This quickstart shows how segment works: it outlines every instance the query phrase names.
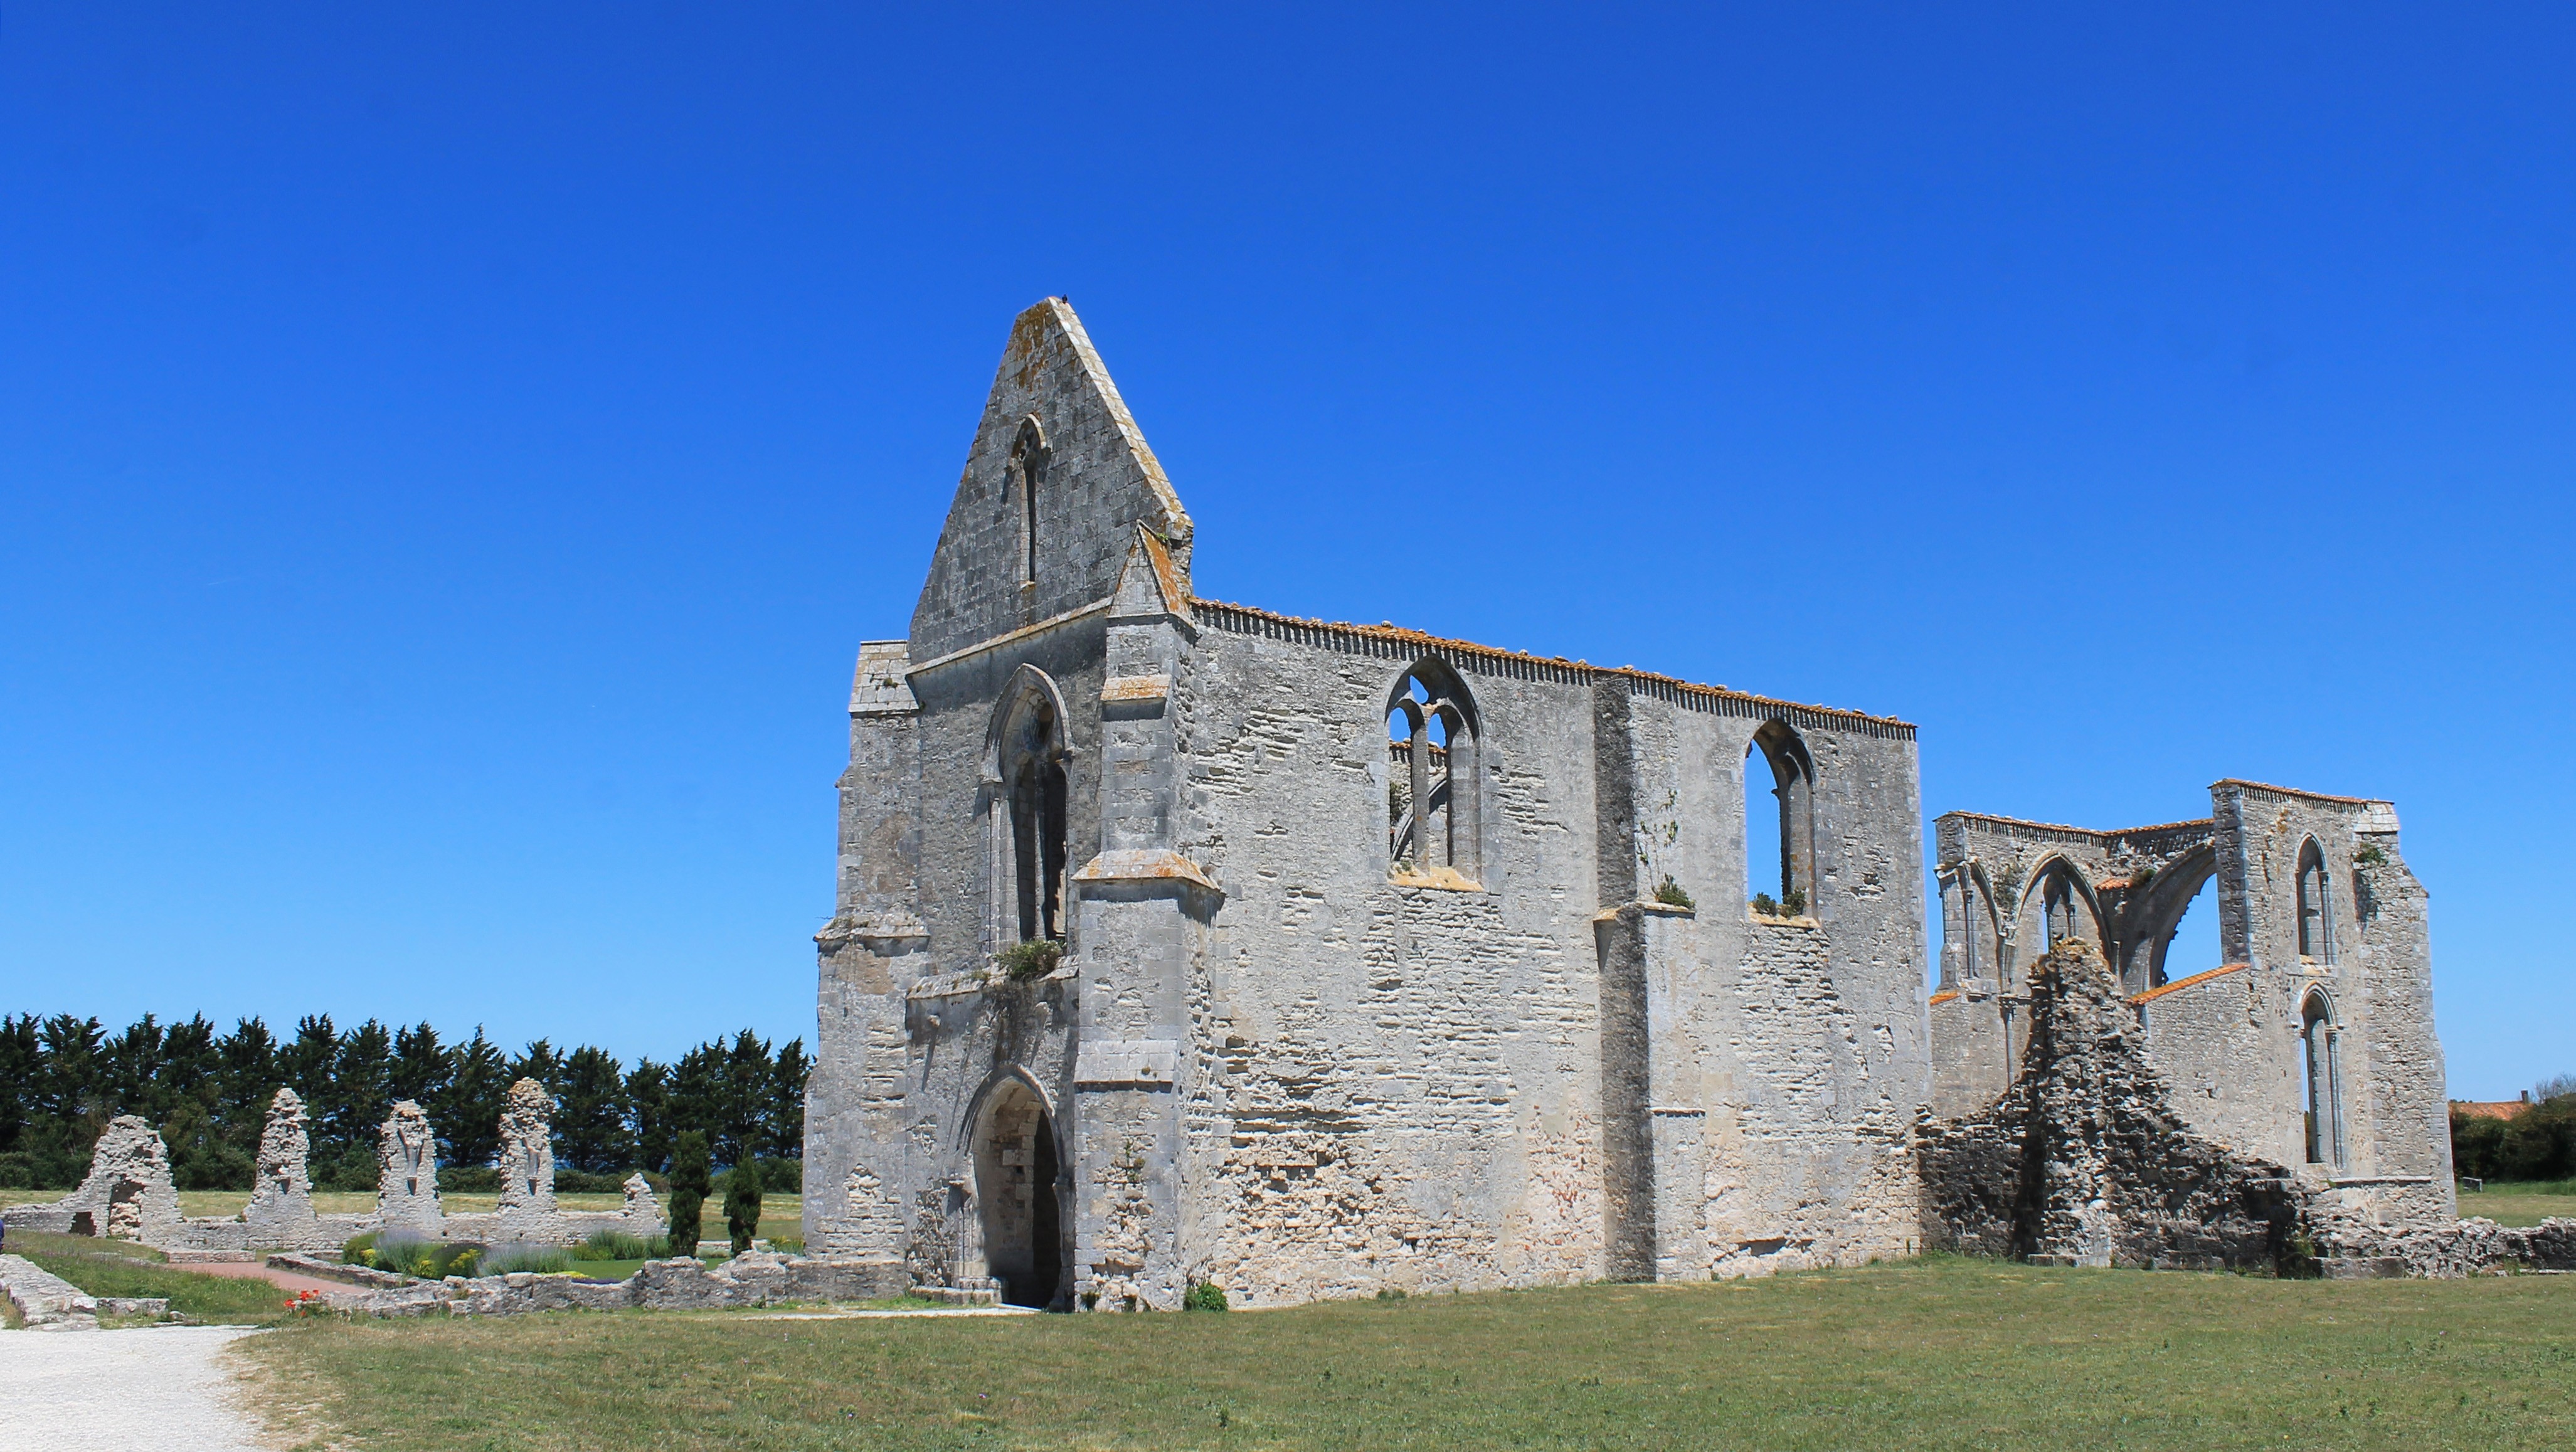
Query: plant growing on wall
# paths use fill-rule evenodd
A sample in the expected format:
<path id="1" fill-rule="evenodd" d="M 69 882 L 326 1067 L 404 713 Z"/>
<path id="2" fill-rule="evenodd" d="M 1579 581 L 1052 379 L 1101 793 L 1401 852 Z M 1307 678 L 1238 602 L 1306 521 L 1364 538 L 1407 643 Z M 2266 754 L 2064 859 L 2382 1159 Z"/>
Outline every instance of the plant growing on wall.
<path id="1" fill-rule="evenodd" d="M 1792 917 L 1803 916 L 1806 912 L 1808 904 L 1804 889 L 1799 887 L 1790 887 L 1786 892 L 1782 903 L 1783 915 Z"/>
<path id="2" fill-rule="evenodd" d="M 1064 945 L 1059 939 L 1037 938 L 1012 944 L 998 955 L 998 959 L 1007 976 L 1015 981 L 1032 981 L 1046 976 L 1056 970 L 1064 954 Z"/>
<path id="3" fill-rule="evenodd" d="M 679 1133 L 674 1146 L 669 1217 L 669 1246 L 673 1256 L 693 1257 L 697 1250 L 705 1196 L 710 1188 L 708 1141 L 703 1131 L 690 1130 Z"/>
<path id="4" fill-rule="evenodd" d="M 1669 872 L 1654 889 L 1653 896 L 1658 903 L 1688 909 L 1695 908 L 1695 902 L 1689 893 L 1679 885 Z"/>
<path id="5" fill-rule="evenodd" d="M 1781 915 L 1779 903 L 1767 893 L 1755 893 L 1749 904 L 1755 914 L 1766 917 L 1777 917 Z"/>

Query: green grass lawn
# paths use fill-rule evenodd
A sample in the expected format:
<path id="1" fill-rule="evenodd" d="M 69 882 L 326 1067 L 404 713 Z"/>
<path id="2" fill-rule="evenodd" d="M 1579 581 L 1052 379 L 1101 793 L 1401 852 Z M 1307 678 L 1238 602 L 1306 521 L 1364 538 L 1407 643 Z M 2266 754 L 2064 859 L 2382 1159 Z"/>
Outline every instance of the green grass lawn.
<path id="1" fill-rule="evenodd" d="M 2576 1444 L 2576 1277 L 2328 1283 L 2177 1273 L 2055 1270 L 1937 1259 L 1744 1283 L 1574 1289 L 1339 1303 L 1261 1313 L 791 1321 L 746 1314 L 563 1313 L 505 1319 L 296 1324 L 247 1346 L 245 1353 L 319 1391 L 346 1441 L 376 1449 L 1262 1448 L 1830 1449 L 2109 1448 L 2562 1448 Z"/>
<path id="2" fill-rule="evenodd" d="M 2576 1217 L 2576 1181 L 2550 1182 L 2488 1182 L 2483 1191 L 2473 1193 L 2463 1189 L 2458 1196 L 2459 1212 L 2462 1217 L 2484 1216 L 2507 1226 L 2532 1226 L 2549 1217 Z"/>
<path id="3" fill-rule="evenodd" d="M 214 1277 L 167 1265 L 159 1253 L 113 1240 L 19 1232 L 6 1236 L 7 1251 L 18 1254 L 94 1296 L 166 1297 L 172 1310 L 211 1324 L 266 1324 L 284 1318 L 287 1293 L 266 1281 Z"/>

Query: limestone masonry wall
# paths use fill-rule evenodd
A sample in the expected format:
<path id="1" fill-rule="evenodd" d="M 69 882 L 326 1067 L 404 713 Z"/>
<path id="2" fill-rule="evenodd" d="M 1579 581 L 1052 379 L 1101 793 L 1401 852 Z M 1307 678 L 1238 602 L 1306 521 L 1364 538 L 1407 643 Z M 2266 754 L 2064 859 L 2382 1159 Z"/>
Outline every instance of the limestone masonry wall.
<path id="1" fill-rule="evenodd" d="M 1404 1289 L 1733 1274 L 1903 1252 L 1921 1233 L 1908 1129 L 1929 1083 L 1916 748 L 1906 724 L 1378 627 L 1322 625 L 1194 596 L 1189 523 L 1067 307 L 1050 299 L 1016 324 L 907 639 L 863 645 L 854 682 L 835 916 L 819 935 L 818 1062 L 809 1090 L 807 1244 L 818 1253 L 910 1267 L 917 1280 L 1072 1308 L 1166 1307 L 1201 1279 L 1252 1305 Z M 1806 909 L 1794 919 L 1758 919 L 1744 907 L 1746 763 L 1755 744 L 1800 766 L 1794 863 Z M 1409 746 L 1388 730 L 1404 709 L 1440 723 Z"/>

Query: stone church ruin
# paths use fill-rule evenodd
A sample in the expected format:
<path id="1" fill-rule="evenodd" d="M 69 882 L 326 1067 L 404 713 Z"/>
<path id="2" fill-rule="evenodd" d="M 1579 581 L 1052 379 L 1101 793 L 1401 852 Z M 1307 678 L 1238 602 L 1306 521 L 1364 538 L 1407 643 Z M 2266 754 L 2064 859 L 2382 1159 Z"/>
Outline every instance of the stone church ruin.
<path id="1" fill-rule="evenodd" d="M 863 643 L 853 679 L 834 916 L 819 933 L 819 1053 L 807 1094 L 805 1240 L 816 1256 L 902 1268 L 916 1285 L 1061 1309 L 1171 1309 L 1200 1281 L 1253 1305 L 1401 1290 L 1706 1277 L 1867 1260 L 1941 1242 L 2087 1263 L 2238 1264 L 2302 1244 L 2343 1265 L 2408 1234 L 2456 1247 L 2440 1049 L 2434 1038 L 2423 891 L 2403 864 L 2389 804 L 2222 781 L 2207 820 L 2105 834 L 1956 812 L 1940 819 L 1941 983 L 1927 1001 L 1916 730 L 1905 722 L 1380 626 L 1329 623 L 1199 597 L 1191 583 L 1196 529 L 1068 304 L 1048 298 L 1015 320 L 905 638 Z M 2166 952 L 2183 907 L 2214 877 L 2231 961 L 2176 975 Z M 1746 909 L 1748 795 L 1776 803 L 1782 883 Z M 2111 1124 L 2123 1147 L 2025 1166 L 2033 1146 L 2091 1144 Z"/>

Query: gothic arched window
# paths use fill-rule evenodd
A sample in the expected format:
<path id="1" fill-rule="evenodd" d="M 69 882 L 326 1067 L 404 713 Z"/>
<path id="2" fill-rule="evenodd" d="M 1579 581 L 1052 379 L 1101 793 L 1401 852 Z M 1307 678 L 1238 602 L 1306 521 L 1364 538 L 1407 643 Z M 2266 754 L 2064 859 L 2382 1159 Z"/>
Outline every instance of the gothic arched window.
<path id="1" fill-rule="evenodd" d="M 1430 873 L 1444 867 L 1473 882 L 1480 877 L 1479 770 L 1478 726 L 1474 704 L 1456 673 L 1441 660 L 1425 657 L 1397 682 L 1386 704 L 1391 768 L 1388 798 L 1389 849 L 1393 870 Z"/>
<path id="2" fill-rule="evenodd" d="M 2298 947 L 2301 958 L 2329 964 L 2334 961 L 2332 917 L 2329 904 L 2328 885 L 2321 846 L 2311 837 L 2302 845 L 2297 874 Z"/>
<path id="3" fill-rule="evenodd" d="M 1757 731 L 1748 746 L 1743 777 L 1746 809 L 1748 892 L 1759 905 L 1771 897 L 1770 877 L 1777 876 L 1778 910 L 1795 917 L 1811 912 L 1815 889 L 1813 870 L 1813 807 L 1815 771 L 1812 758 L 1799 735 L 1783 721 L 1772 720 Z M 1752 764 L 1757 754 L 1765 763 L 1770 781 L 1766 792 L 1761 788 L 1762 774 Z"/>
<path id="4" fill-rule="evenodd" d="M 2305 1154 L 2308 1163 L 2338 1166 L 2345 1162 L 2344 1133 L 2341 1110 L 2339 1032 L 2330 998 L 2321 990 L 2308 994 L 2302 1006 L 2300 1048 Z"/>
<path id="5" fill-rule="evenodd" d="M 1042 427 L 1034 414 L 1023 418 L 1012 445 L 1006 469 L 1007 490 L 1019 507 L 1023 564 L 1022 585 L 1035 583 L 1038 553 L 1038 494 L 1045 480 L 1048 447 Z"/>
<path id="6" fill-rule="evenodd" d="M 1066 938 L 1068 929 L 1065 905 L 1067 854 L 1067 750 L 1064 706 L 1053 681 L 1034 666 L 1022 665 L 1014 675 L 995 709 L 985 768 L 990 813 L 992 936 L 996 950 L 1015 941 Z"/>

